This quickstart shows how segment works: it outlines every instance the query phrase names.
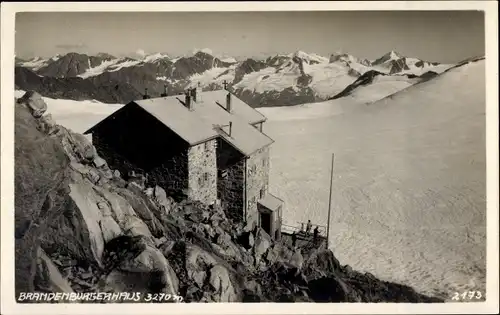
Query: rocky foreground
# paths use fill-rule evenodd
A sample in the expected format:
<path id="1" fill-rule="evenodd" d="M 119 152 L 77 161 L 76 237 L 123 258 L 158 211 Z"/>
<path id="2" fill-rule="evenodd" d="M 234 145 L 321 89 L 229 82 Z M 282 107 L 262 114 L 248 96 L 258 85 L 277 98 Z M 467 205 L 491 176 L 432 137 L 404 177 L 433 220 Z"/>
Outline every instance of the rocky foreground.
<path id="1" fill-rule="evenodd" d="M 161 187 L 146 187 L 143 180 L 133 177 L 126 182 L 118 172 L 110 169 L 85 137 L 56 124 L 46 112 L 47 106 L 36 92 L 28 92 L 16 102 L 15 119 L 15 195 L 16 297 L 22 292 L 87 293 L 98 292 L 119 293 L 123 292 L 152 293 L 162 293 L 181 296 L 184 302 L 443 302 L 438 299 L 419 294 L 407 286 L 378 280 L 370 274 L 364 274 L 341 265 L 330 250 L 322 248 L 301 252 L 271 239 L 265 232 L 254 226 L 245 226 L 228 221 L 221 207 L 203 205 L 178 196 L 168 196 Z"/>

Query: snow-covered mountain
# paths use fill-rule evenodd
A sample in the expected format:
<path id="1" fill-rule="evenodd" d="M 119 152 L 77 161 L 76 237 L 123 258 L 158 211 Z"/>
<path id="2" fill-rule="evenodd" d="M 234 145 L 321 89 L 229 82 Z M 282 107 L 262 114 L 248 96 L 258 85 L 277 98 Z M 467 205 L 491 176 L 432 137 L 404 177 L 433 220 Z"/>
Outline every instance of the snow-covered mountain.
<path id="1" fill-rule="evenodd" d="M 222 88 L 224 80 L 232 91 L 252 106 L 261 107 L 299 104 L 322 101 L 335 97 L 354 84 L 366 73 L 374 70 L 383 75 L 379 79 L 365 82 L 364 87 L 383 81 L 384 89 L 391 93 L 415 83 L 419 81 L 420 76 L 428 72 L 440 73 L 453 65 L 444 65 L 406 57 L 392 51 L 372 62 L 344 53 L 336 53 L 327 58 L 318 54 L 298 51 L 292 53 L 275 55 L 260 59 L 248 59 L 241 61 L 229 56 L 214 56 L 211 49 L 195 49 L 191 55 L 174 57 L 164 53 L 144 54 L 139 58 L 118 58 L 105 53 L 100 53 L 94 56 L 84 54 L 72 53 L 45 59 L 37 58 L 26 61 L 16 59 L 16 86 L 21 89 L 33 89 L 44 95 L 51 97 L 58 95 L 86 98 L 92 89 L 101 90 L 113 87 L 130 86 L 130 90 L 124 94 L 114 92 L 110 95 L 95 95 L 95 99 L 106 103 L 129 102 L 131 97 L 140 98 L 146 89 L 152 96 L 162 94 L 166 88 L 169 94 L 177 94 L 190 87 L 199 86 L 207 90 Z M 54 86 L 66 87 L 62 90 L 54 91 Z"/>

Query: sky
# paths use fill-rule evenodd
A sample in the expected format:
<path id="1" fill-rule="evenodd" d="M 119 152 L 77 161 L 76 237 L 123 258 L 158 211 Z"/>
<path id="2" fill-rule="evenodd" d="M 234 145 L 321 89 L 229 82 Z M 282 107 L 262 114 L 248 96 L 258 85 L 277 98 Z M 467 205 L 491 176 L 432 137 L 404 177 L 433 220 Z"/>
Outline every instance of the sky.
<path id="1" fill-rule="evenodd" d="M 92 54 L 104 52 L 117 56 L 130 56 L 160 52 L 175 56 L 190 54 L 196 49 L 210 48 L 217 56 L 232 56 L 238 59 L 293 52 L 298 50 L 327 56 L 336 52 L 349 53 L 360 58 L 375 59 L 392 50 L 407 56 L 437 62 L 457 62 L 472 56 L 484 55 L 485 41 L 484 14 L 478 11 L 302 11 L 298 12 L 25 12 L 16 14 L 16 56 L 22 58 L 45 57 L 72 52 Z"/>

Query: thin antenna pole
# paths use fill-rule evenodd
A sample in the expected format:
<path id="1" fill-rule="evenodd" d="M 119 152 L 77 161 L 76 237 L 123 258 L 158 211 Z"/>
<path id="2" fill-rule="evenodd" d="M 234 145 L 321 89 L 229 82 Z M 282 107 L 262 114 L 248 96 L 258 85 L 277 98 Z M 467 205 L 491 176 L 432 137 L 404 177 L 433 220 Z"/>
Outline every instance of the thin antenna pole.
<path id="1" fill-rule="evenodd" d="M 332 159 L 331 172 L 330 185 L 329 204 L 328 212 L 327 229 L 327 241 L 326 239 L 327 248 L 328 250 L 329 243 L 330 225 L 331 210 L 332 196 L 333 177 L 334 161 L 334 153 L 332 153 Z"/>

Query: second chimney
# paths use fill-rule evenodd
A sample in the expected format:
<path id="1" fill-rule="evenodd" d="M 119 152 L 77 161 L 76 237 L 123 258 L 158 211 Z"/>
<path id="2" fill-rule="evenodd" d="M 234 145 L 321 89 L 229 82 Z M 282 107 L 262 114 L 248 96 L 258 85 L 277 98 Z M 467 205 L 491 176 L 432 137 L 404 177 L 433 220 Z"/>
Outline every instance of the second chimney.
<path id="1" fill-rule="evenodd" d="M 167 89 L 167 85 L 164 85 L 164 93 L 161 94 L 161 97 L 167 97 L 168 95 Z"/>
<path id="2" fill-rule="evenodd" d="M 230 113 L 232 109 L 231 106 L 231 93 L 228 93 L 226 96 L 226 108 L 227 112 L 229 112 Z"/>

